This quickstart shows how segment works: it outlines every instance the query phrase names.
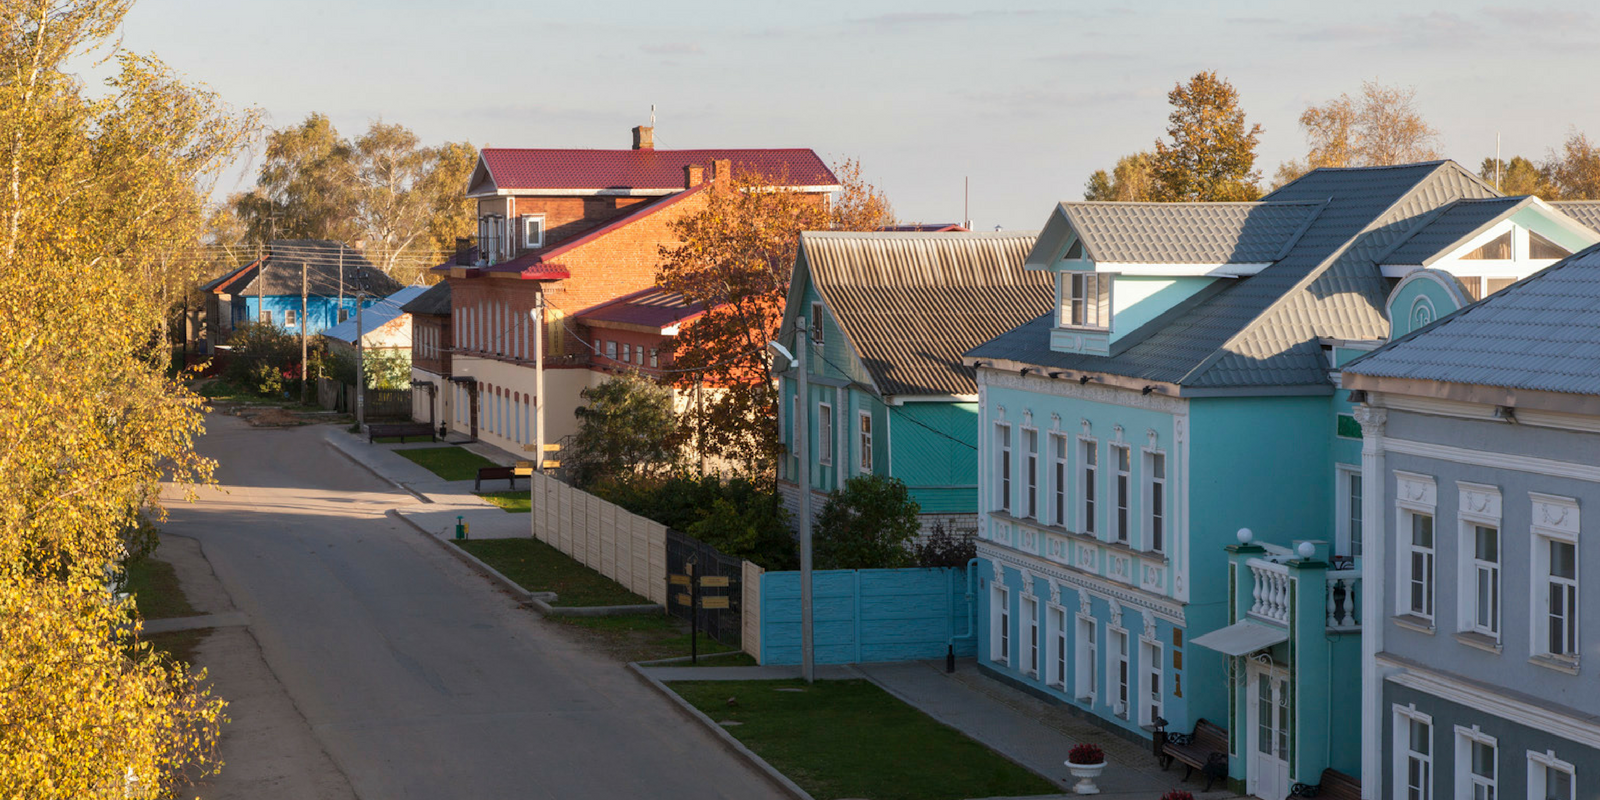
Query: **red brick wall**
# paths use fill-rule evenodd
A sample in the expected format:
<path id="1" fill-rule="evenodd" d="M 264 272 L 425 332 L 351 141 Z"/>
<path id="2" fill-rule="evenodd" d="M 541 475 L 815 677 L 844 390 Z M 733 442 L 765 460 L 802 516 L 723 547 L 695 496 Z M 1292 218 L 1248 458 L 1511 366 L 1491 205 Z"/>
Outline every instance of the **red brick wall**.
<path id="1" fill-rule="evenodd" d="M 412 363 L 415 367 L 439 374 L 450 374 L 450 365 L 451 331 L 447 323 L 450 318 L 428 315 L 412 314 Z M 437 356 L 425 351 L 424 344 L 431 341 L 437 341 L 439 352 Z"/>
<path id="2" fill-rule="evenodd" d="M 668 342 L 671 337 L 635 331 L 586 327 L 579 331 L 599 348 L 599 353 L 591 362 L 594 367 L 605 371 L 635 369 L 648 374 L 654 374 L 671 367 L 670 357 L 667 352 Z M 649 352 L 652 348 L 658 351 L 657 367 L 650 367 Z M 623 345 L 627 345 L 632 355 L 625 364 L 621 359 Z M 614 344 L 618 358 L 612 358 L 606 355 L 612 351 L 608 343 Z"/>

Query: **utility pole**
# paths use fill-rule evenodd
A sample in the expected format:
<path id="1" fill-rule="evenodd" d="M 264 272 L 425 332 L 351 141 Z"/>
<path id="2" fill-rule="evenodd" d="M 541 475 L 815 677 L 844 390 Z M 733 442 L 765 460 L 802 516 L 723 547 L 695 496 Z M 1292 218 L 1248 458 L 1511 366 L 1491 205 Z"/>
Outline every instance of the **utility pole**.
<path id="1" fill-rule="evenodd" d="M 537 297 L 535 306 L 530 315 L 534 322 L 535 394 L 534 400 L 535 418 L 534 440 L 536 453 L 535 458 L 536 467 L 541 474 L 544 470 L 545 459 L 544 388 L 544 365 L 543 338 L 545 319 L 545 300 L 542 288 Z"/>
<path id="2" fill-rule="evenodd" d="M 362 316 L 363 302 L 366 292 L 365 273 L 364 268 L 358 267 L 356 271 L 357 278 L 356 311 L 357 327 L 356 350 L 356 420 L 358 428 L 364 424 L 364 375 L 363 320 Z"/>
<path id="3" fill-rule="evenodd" d="M 300 313 L 301 375 L 301 404 L 306 405 L 308 396 L 307 349 L 307 332 L 308 328 L 307 311 L 308 304 L 307 291 L 307 264 L 302 260 L 302 292 Z"/>
<path id="4" fill-rule="evenodd" d="M 808 396 L 807 354 L 811 344 L 805 315 L 798 315 L 796 319 L 796 357 L 798 404 L 795 439 L 800 461 L 799 491 L 800 495 L 800 549 L 802 621 L 802 677 L 808 684 L 815 680 L 814 660 L 812 569 L 812 530 L 810 474 L 808 428 L 809 405 Z"/>
<path id="5" fill-rule="evenodd" d="M 341 242 L 339 251 L 338 266 L 339 281 L 338 292 L 338 301 L 336 306 L 334 324 L 344 321 L 337 316 L 343 311 L 344 281 L 343 259 L 344 253 L 344 246 Z"/>

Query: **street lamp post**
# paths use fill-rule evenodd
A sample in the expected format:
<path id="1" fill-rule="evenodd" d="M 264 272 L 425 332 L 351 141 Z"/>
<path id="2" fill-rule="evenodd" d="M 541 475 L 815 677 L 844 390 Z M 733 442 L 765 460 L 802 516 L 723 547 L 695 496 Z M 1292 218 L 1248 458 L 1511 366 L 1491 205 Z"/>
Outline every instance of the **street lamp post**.
<path id="1" fill-rule="evenodd" d="M 808 379 L 805 359 L 809 347 L 805 317 L 796 318 L 796 346 L 793 355 L 778 342 L 769 342 L 767 348 L 795 366 L 798 382 L 793 441 L 799 466 L 798 484 L 800 497 L 800 529 L 801 633 L 802 677 L 808 684 L 814 681 L 814 667 L 812 581 L 812 539 L 811 496 L 808 455 Z"/>

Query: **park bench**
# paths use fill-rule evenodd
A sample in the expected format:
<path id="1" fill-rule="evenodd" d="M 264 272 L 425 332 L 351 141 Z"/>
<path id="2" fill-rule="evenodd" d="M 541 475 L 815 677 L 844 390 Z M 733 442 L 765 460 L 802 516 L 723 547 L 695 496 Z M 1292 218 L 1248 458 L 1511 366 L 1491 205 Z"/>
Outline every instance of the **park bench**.
<path id="1" fill-rule="evenodd" d="M 1154 741 L 1156 758 L 1164 771 L 1175 760 L 1186 765 L 1185 780 L 1198 768 L 1207 778 L 1205 791 L 1210 791 L 1212 784 L 1218 780 L 1226 781 L 1228 776 L 1228 735 L 1226 729 L 1200 718 L 1190 734 L 1165 732 L 1163 719 L 1155 734 Z"/>
<path id="2" fill-rule="evenodd" d="M 508 466 L 494 466 L 492 467 L 482 467 L 477 470 L 474 491 L 480 491 L 482 480 L 507 479 L 509 488 L 515 490 L 516 468 Z"/>
<path id="3" fill-rule="evenodd" d="M 1323 771 L 1317 784 L 1295 783 L 1291 789 L 1288 800 L 1300 797 L 1332 798 L 1336 800 L 1361 800 L 1361 785 L 1360 780 L 1330 768 Z"/>
<path id="4" fill-rule="evenodd" d="M 437 437 L 434 427 L 428 423 L 414 422 L 410 423 L 372 423 L 368 425 L 369 437 L 369 443 L 373 443 L 378 438 L 399 437 L 403 444 L 406 438 L 427 436 L 432 441 L 437 441 Z"/>

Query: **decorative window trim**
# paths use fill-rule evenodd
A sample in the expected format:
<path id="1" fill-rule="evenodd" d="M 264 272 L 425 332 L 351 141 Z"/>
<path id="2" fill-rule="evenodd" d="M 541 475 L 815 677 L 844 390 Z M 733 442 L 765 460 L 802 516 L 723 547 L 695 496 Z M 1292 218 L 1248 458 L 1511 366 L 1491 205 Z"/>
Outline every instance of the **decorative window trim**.
<path id="1" fill-rule="evenodd" d="M 1147 551 L 1165 554 L 1170 540 L 1171 524 L 1171 494 L 1169 488 L 1171 463 L 1166 451 L 1150 447 L 1141 449 L 1143 463 L 1142 502 L 1141 518 L 1143 533 L 1142 545 Z M 1156 490 L 1158 484 L 1161 488 L 1160 513 L 1157 515 Z M 1156 473 L 1155 464 L 1158 457 L 1161 463 L 1160 478 Z M 1158 543 L 1156 533 L 1158 519 L 1161 537 Z"/>
<path id="2" fill-rule="evenodd" d="M 523 236 L 523 248 L 529 250 L 540 248 L 544 246 L 545 232 L 545 214 L 525 214 L 520 216 Z"/>
<path id="3" fill-rule="evenodd" d="M 1065 684 L 1071 649 L 1068 643 L 1067 625 L 1072 616 L 1060 602 L 1056 585 L 1052 584 L 1052 600 L 1045 605 L 1046 624 L 1045 629 L 1046 651 L 1045 655 L 1046 667 L 1044 678 L 1045 684 L 1064 692 L 1066 688 Z"/>
<path id="4" fill-rule="evenodd" d="M 991 662 L 1010 667 L 1013 655 L 1010 634 L 1010 625 L 1011 617 L 1009 608 L 1010 590 L 1001 580 L 997 579 L 991 583 L 992 589 L 991 601 L 995 605 L 991 612 Z"/>
<path id="5" fill-rule="evenodd" d="M 1527 774 L 1527 799 L 1532 800 L 1541 800 L 1549 795 L 1549 788 L 1546 783 L 1545 770 L 1553 770 L 1567 773 L 1569 777 L 1569 794 L 1567 800 L 1575 800 L 1577 793 L 1576 768 L 1574 764 L 1558 759 L 1552 749 L 1542 753 L 1530 750 L 1525 754 L 1528 765 Z"/>
<path id="6" fill-rule="evenodd" d="M 1037 678 L 1041 678 L 1042 638 L 1039 613 L 1040 609 L 1039 599 L 1031 592 L 1031 577 L 1024 574 L 1025 589 L 1019 601 L 1019 613 L 1023 618 L 1019 625 L 1019 632 L 1025 625 L 1028 636 L 1022 644 L 1026 649 L 1025 656 L 1020 665 L 1024 674 Z"/>
<path id="7" fill-rule="evenodd" d="M 1392 750 L 1394 783 L 1396 787 L 1395 797 L 1401 796 L 1408 785 L 1408 762 L 1414 752 L 1426 766 L 1427 775 L 1422 784 L 1423 800 L 1432 800 L 1434 792 L 1435 735 L 1432 716 L 1418 711 L 1414 704 L 1404 706 L 1395 703 L 1392 707 L 1393 727 Z M 1410 744 L 1410 724 L 1414 722 L 1426 726 L 1428 730 L 1428 749 L 1426 753 L 1412 750 Z"/>
<path id="8" fill-rule="evenodd" d="M 994 490 L 998 499 L 990 505 L 998 510 L 1009 513 L 1012 509 L 1012 501 L 1014 472 L 1011 435 L 1014 426 L 1006 422 L 994 422 L 995 446 L 995 479 Z"/>
<path id="9" fill-rule="evenodd" d="M 1360 517 L 1353 517 L 1351 511 L 1365 512 L 1360 505 L 1351 503 L 1351 491 L 1352 481 L 1361 481 L 1363 477 L 1361 467 L 1343 464 L 1336 464 L 1336 484 L 1335 488 L 1336 508 L 1336 529 L 1335 542 L 1338 555 L 1357 557 L 1361 555 L 1361 547 L 1359 543 L 1365 539 L 1365 520 Z M 1361 534 L 1360 538 L 1352 537 L 1352 527 Z M 1360 484 L 1363 498 L 1367 489 L 1364 484 Z"/>
<path id="10" fill-rule="evenodd" d="M 1098 631 L 1098 622 L 1090 613 L 1081 612 L 1075 616 L 1076 627 L 1075 636 L 1075 679 L 1074 694 L 1077 699 L 1093 707 L 1097 700 L 1099 679 L 1098 658 L 1100 647 L 1100 637 Z M 1089 632 L 1087 641 L 1082 637 L 1085 631 Z M 1086 593 L 1079 591 L 1080 597 L 1087 597 Z"/>
<path id="11" fill-rule="evenodd" d="M 1078 436 L 1079 455 L 1076 479 L 1079 490 L 1077 507 L 1074 514 L 1077 520 L 1077 530 L 1084 535 L 1098 537 L 1096 522 L 1103 501 L 1098 490 L 1099 476 L 1098 440 L 1087 436 Z M 1088 454 L 1092 451 L 1095 455 L 1092 464 Z"/>
<path id="12" fill-rule="evenodd" d="M 1395 613 L 1400 616 L 1426 620 L 1431 627 L 1437 610 L 1434 604 L 1437 588 L 1438 519 L 1437 514 L 1437 486 L 1435 480 L 1430 476 L 1396 470 L 1395 528 L 1396 572 Z M 1412 558 L 1413 550 L 1410 516 L 1425 515 L 1432 519 L 1432 574 L 1428 582 L 1428 597 L 1424 603 L 1426 610 L 1414 610 L 1411 603 Z"/>
<path id="13" fill-rule="evenodd" d="M 1131 544 L 1134 512 L 1133 499 L 1134 490 L 1132 477 L 1133 471 L 1132 447 L 1121 441 L 1121 429 L 1119 425 L 1116 429 L 1116 440 L 1111 443 L 1109 449 L 1113 460 L 1111 478 L 1113 489 L 1113 512 L 1115 516 L 1111 526 L 1111 541 L 1124 545 Z"/>
<path id="14" fill-rule="evenodd" d="M 834 424 L 833 407 L 831 403 L 821 400 L 818 404 L 818 464 L 825 466 L 831 466 L 833 462 L 833 428 Z"/>
<path id="15" fill-rule="evenodd" d="M 870 411 L 858 410 L 858 446 L 860 450 L 858 461 L 859 474 L 870 474 L 873 470 L 873 441 L 872 416 Z"/>
<path id="16" fill-rule="evenodd" d="M 1499 488 L 1489 485 L 1457 481 L 1458 498 L 1457 527 L 1458 531 L 1457 618 L 1459 631 L 1486 637 L 1496 643 L 1500 642 L 1504 587 L 1504 536 L 1502 524 L 1502 498 Z M 1495 530 L 1495 559 L 1492 563 L 1477 558 L 1477 529 L 1481 527 Z M 1490 620 L 1485 624 L 1478 617 L 1479 581 L 1482 574 L 1488 575 L 1491 585 Z"/>
<path id="17" fill-rule="evenodd" d="M 1153 637 L 1140 637 L 1139 704 L 1140 710 L 1139 721 L 1141 725 L 1155 725 L 1155 719 L 1164 715 L 1164 694 L 1166 683 L 1163 669 L 1164 645 Z M 1156 691 L 1151 691 L 1152 685 Z"/>
<path id="18" fill-rule="evenodd" d="M 1050 479 L 1048 488 L 1047 503 L 1051 509 L 1050 523 L 1065 528 L 1070 528 L 1068 521 L 1072 508 L 1070 487 L 1075 476 L 1071 467 L 1071 439 L 1068 435 L 1053 431 L 1046 439 L 1048 453 L 1047 468 Z"/>
<path id="19" fill-rule="evenodd" d="M 1488 796 L 1493 797 L 1501 796 L 1498 790 L 1500 772 L 1498 743 L 1496 738 L 1482 732 L 1478 725 L 1467 727 L 1460 725 L 1454 725 L 1455 738 L 1454 781 L 1456 796 L 1473 797 L 1476 785 L 1485 785 L 1490 790 Z M 1492 774 L 1486 783 L 1480 783 L 1481 779 L 1472 769 L 1472 748 L 1474 744 L 1484 745 L 1494 751 L 1493 762 L 1491 766 Z"/>
<path id="20" fill-rule="evenodd" d="M 1134 682 L 1132 671 L 1131 637 L 1128 630 L 1113 622 L 1107 629 L 1105 652 L 1107 692 L 1112 714 L 1124 720 L 1132 719 L 1132 709 Z M 1113 647 L 1113 641 L 1120 641 L 1120 647 Z"/>
<path id="21" fill-rule="evenodd" d="M 1025 474 L 1023 484 L 1024 500 L 1021 517 L 1042 521 L 1043 516 L 1040 512 L 1041 494 L 1039 490 L 1040 440 L 1039 429 L 1026 424 L 1022 429 L 1023 436 L 1022 459 Z"/>

